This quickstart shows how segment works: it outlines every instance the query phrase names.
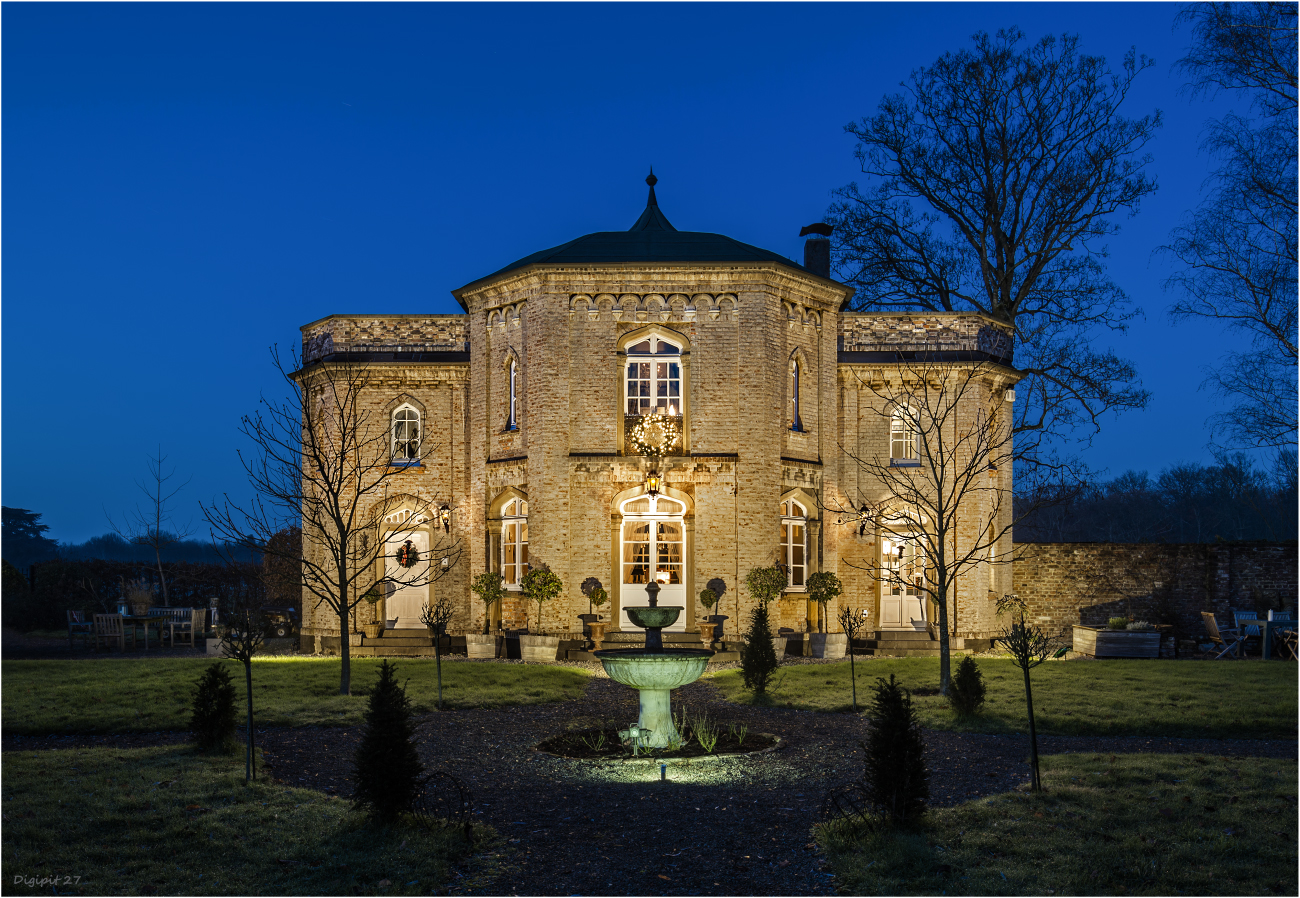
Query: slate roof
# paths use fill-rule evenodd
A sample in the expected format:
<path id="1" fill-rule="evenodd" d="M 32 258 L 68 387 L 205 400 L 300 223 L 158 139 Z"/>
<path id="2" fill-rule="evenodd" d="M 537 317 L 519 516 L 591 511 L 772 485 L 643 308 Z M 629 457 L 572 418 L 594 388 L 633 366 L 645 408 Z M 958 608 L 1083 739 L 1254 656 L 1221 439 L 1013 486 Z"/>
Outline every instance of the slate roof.
<path id="1" fill-rule="evenodd" d="M 678 231 L 659 209 L 654 190 L 655 178 L 652 173 L 646 180 L 650 186 L 647 207 L 630 229 L 625 231 L 596 232 L 522 258 L 491 274 L 453 292 L 456 296 L 476 284 L 494 279 L 511 271 L 533 265 L 565 265 L 638 262 L 661 263 L 741 263 L 774 262 L 810 274 L 805 267 L 784 256 L 715 233 Z"/>

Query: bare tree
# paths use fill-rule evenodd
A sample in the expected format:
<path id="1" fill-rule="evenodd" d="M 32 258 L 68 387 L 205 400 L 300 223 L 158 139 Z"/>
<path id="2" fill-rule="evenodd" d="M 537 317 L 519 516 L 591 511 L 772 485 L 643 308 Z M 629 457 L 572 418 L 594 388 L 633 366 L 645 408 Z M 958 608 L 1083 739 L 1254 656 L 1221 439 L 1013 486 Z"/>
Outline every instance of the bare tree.
<path id="1" fill-rule="evenodd" d="M 189 480 L 173 488 L 168 483 L 175 477 L 175 469 L 164 473 L 166 458 L 158 447 L 158 455 L 149 457 L 149 478 L 144 482 L 136 481 L 136 485 L 149 501 L 143 506 L 139 505 L 127 515 L 120 526 L 105 514 L 114 532 L 129 543 L 150 548 L 154 553 L 164 606 L 170 606 L 168 589 L 161 554 L 166 547 L 183 540 L 194 532 L 190 523 L 178 526 L 174 521 L 171 511 L 172 500 L 188 484 Z"/>
<path id="2" fill-rule="evenodd" d="M 203 510 L 215 536 L 228 543 L 300 563 L 304 592 L 338 615 L 342 658 L 340 694 L 350 694 L 350 636 L 354 611 L 370 587 L 390 593 L 398 588 L 427 586 L 440 579 L 460 560 L 461 542 L 431 527 L 431 546 L 423 558 L 408 545 L 398 550 L 397 564 L 388 564 L 385 531 L 389 538 L 412 534 L 423 520 L 437 521 L 440 516 L 437 502 L 397 490 L 397 480 L 408 466 L 427 458 L 435 448 L 413 429 L 395 435 L 388 421 L 372 411 L 368 403 L 376 390 L 370 365 L 326 360 L 311 362 L 298 369 L 296 354 L 287 368 L 274 348 L 273 361 L 288 387 L 286 399 L 262 399 L 260 410 L 241 419 L 241 431 L 254 443 L 251 455 L 239 454 L 254 494 L 249 503 L 238 505 L 227 496 Z M 399 496 L 417 506 L 405 521 L 389 524 L 383 520 L 390 501 Z M 301 551 L 292 540 L 273 539 L 283 528 L 301 525 Z"/>
<path id="3" fill-rule="evenodd" d="M 1042 792 L 1030 672 L 1035 667 L 1044 663 L 1052 652 L 1051 639 L 1037 627 L 1026 623 L 1024 616 L 1026 605 L 1013 595 L 1005 595 L 998 603 L 998 611 L 1013 614 L 1012 623 L 1003 630 L 1003 634 L 998 640 L 1011 655 L 1016 666 L 1022 670 L 1025 690 L 1030 742 L 1031 787 L 1034 792 Z"/>
<path id="4" fill-rule="evenodd" d="M 262 609 L 265 598 L 265 584 L 258 579 L 242 580 L 233 577 L 222 587 L 219 601 L 222 623 L 218 630 L 221 649 L 225 657 L 237 661 L 243 666 L 246 684 L 246 784 L 256 779 L 255 738 L 253 696 L 252 661 L 263 642 L 265 619 Z"/>
<path id="5" fill-rule="evenodd" d="M 878 455 L 846 448 L 844 453 L 857 470 L 861 492 L 851 509 L 830 509 L 856 516 L 863 535 L 869 527 L 882 541 L 882 565 L 845 563 L 868 571 L 886 590 L 929 600 L 937 610 L 936 626 L 940 652 L 940 691 L 946 696 L 951 678 L 949 609 L 956 578 L 980 565 L 1006 565 L 1014 559 L 1012 527 L 1027 508 L 1013 509 L 1012 493 L 1001 476 L 1014 462 L 1014 430 L 1005 391 L 1015 374 L 983 362 L 963 363 L 927 360 L 923 352 L 914 360 L 900 362 L 879 379 L 854 373 L 876 399 L 870 404 L 890 433 L 888 452 Z"/>
<path id="6" fill-rule="evenodd" d="M 1185 8 L 1178 20 L 1191 26 L 1194 43 L 1178 66 L 1189 77 L 1192 94 L 1212 95 L 1226 90 L 1248 96 L 1255 119 L 1233 113 L 1210 124 L 1202 148 L 1220 160 L 1202 204 L 1172 234 L 1173 242 L 1165 248 L 1182 266 L 1166 283 L 1183 296 L 1169 311 L 1174 319 L 1211 318 L 1251 338 L 1249 351 L 1227 353 L 1205 382 L 1234 406 L 1210 418 L 1216 437 L 1229 448 L 1294 446 L 1297 434 L 1297 9 L 1295 3 L 1198 3 Z"/>
<path id="7" fill-rule="evenodd" d="M 1149 398 L 1130 363 L 1095 345 L 1101 333 L 1123 331 L 1136 312 L 1122 289 L 1104 274 L 1105 239 L 1119 230 L 1109 216 L 1134 212 L 1157 185 L 1144 171 L 1151 158 L 1142 151 L 1160 124 L 1159 111 L 1137 119 L 1118 114 L 1137 75 L 1153 63 L 1130 52 L 1117 73 L 1100 57 L 1079 55 L 1077 36 L 1047 37 L 1022 50 L 1023 32 L 1012 28 L 974 35 L 974 48 L 946 54 L 929 67 L 914 70 L 900 93 L 883 98 L 877 114 L 845 127 L 858 140 L 856 156 L 870 183 L 841 188 L 828 214 L 835 227 L 834 261 L 839 278 L 858 287 L 854 310 L 976 311 L 1014 327 L 1017 366 L 1024 374 L 1014 421 L 1018 458 L 1046 465 L 1063 442 L 1094 434 L 1104 413 L 1144 408 Z"/>

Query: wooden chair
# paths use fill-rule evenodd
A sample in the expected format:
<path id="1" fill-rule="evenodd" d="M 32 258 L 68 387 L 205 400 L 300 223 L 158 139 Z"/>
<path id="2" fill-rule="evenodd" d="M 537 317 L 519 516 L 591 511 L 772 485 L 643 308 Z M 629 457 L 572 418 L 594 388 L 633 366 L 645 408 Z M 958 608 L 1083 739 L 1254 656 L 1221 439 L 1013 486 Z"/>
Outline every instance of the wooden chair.
<path id="1" fill-rule="evenodd" d="M 1220 630 L 1212 612 L 1202 612 L 1201 615 L 1203 619 L 1207 633 L 1211 641 L 1216 647 L 1223 646 L 1222 650 L 1215 656 L 1216 660 L 1222 658 L 1230 652 L 1234 658 L 1240 657 L 1240 649 L 1243 640 L 1241 635 L 1236 628 Z"/>
<path id="2" fill-rule="evenodd" d="M 125 629 L 123 616 L 115 614 L 110 615 L 100 614 L 94 614 L 94 625 L 95 645 L 97 650 L 101 641 L 107 644 L 112 641 L 117 641 L 120 651 L 124 652 L 126 639 L 130 637 L 133 650 L 136 644 L 135 628 Z"/>
<path id="3" fill-rule="evenodd" d="M 75 647 L 75 636 L 81 636 L 88 645 L 94 636 L 93 622 L 84 620 L 83 612 L 77 610 L 68 610 L 66 614 L 70 649 Z"/>
<path id="4" fill-rule="evenodd" d="M 195 647 L 196 635 L 207 633 L 204 624 L 205 608 L 176 609 L 184 613 L 185 617 L 174 616 L 169 623 L 170 631 L 170 643 L 174 648 L 176 635 L 179 631 L 183 637 L 188 634 L 191 648 Z"/>

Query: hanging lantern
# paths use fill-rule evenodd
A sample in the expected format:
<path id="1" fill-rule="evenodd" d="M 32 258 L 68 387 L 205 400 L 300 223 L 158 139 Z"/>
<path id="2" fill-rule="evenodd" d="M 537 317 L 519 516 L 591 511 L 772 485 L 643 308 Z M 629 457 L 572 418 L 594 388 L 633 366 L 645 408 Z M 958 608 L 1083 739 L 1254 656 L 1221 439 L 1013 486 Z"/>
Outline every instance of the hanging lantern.
<path id="1" fill-rule="evenodd" d="M 651 470 L 646 477 L 646 491 L 651 498 L 656 497 L 659 491 L 661 483 L 660 475 L 655 471 Z"/>
<path id="2" fill-rule="evenodd" d="M 445 532 L 449 533 L 449 528 L 451 516 L 451 510 L 447 504 L 443 504 L 439 510 L 439 515 Z"/>

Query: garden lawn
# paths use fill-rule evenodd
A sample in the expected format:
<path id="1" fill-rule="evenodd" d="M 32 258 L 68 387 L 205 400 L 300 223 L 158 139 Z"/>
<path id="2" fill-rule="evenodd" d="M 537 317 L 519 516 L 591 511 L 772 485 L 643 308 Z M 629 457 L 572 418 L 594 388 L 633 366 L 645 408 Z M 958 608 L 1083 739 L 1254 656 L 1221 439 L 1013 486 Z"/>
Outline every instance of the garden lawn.
<path id="1" fill-rule="evenodd" d="M 3 677 L 0 722 L 7 731 L 25 734 L 113 733 L 188 729 L 191 698 L 196 680 L 213 659 L 133 659 L 4 661 L 0 665 Z M 257 726 L 355 725 L 361 723 L 368 691 L 376 680 L 380 659 L 352 659 L 351 668 L 352 696 L 338 695 L 341 662 L 337 659 L 265 658 L 253 662 L 254 712 Z M 442 660 L 443 698 L 448 708 L 498 707 L 570 700 L 580 697 L 591 676 L 586 670 L 548 666 Z M 397 671 L 417 714 L 435 710 L 437 692 L 434 659 L 396 659 Z M 242 665 L 225 660 L 238 691 L 240 721 L 244 720 L 246 688 Z"/>
<path id="2" fill-rule="evenodd" d="M 1202 738 L 1294 738 L 1298 724 L 1296 665 L 1283 662 L 1104 660 L 1100 661 L 1049 661 L 1031 671 L 1036 726 L 1041 735 L 1144 735 Z M 863 708 L 877 677 L 893 675 L 910 691 L 922 725 L 933 729 L 990 733 L 1026 732 L 1027 722 L 1022 672 L 1008 659 L 977 659 L 988 692 L 983 714 L 970 720 L 958 720 L 951 711 L 946 698 L 937 694 L 939 658 L 902 658 L 856 661 L 858 708 Z M 846 662 L 832 664 L 796 665 L 781 668 L 769 693 L 772 704 L 821 711 L 851 710 L 850 665 Z M 731 702 L 750 703 L 756 699 L 744 689 L 739 669 L 715 673 L 711 680 Z"/>
<path id="3" fill-rule="evenodd" d="M 813 829 L 844 894 L 1087 895 L 1140 894 L 1256 895 L 1297 894 L 1296 761 L 1288 760 L 1152 755 L 1055 755 L 1042 759 L 1046 793 L 1006 793 L 952 808 L 931 810 L 916 832 L 871 832 L 837 823 Z"/>
<path id="4" fill-rule="evenodd" d="M 489 875 L 497 861 L 495 832 L 482 826 L 475 829 L 475 848 L 468 845 L 459 827 L 424 829 L 408 819 L 391 829 L 374 829 L 349 803 L 306 790 L 259 782 L 244 786 L 242 755 L 203 757 L 188 746 L 138 749 L 88 749 L 5 753 L 2 787 L 5 894 L 175 894 L 237 895 L 288 894 L 434 894 L 454 877 L 450 867 L 462 861 L 470 874 L 461 883 Z"/>

